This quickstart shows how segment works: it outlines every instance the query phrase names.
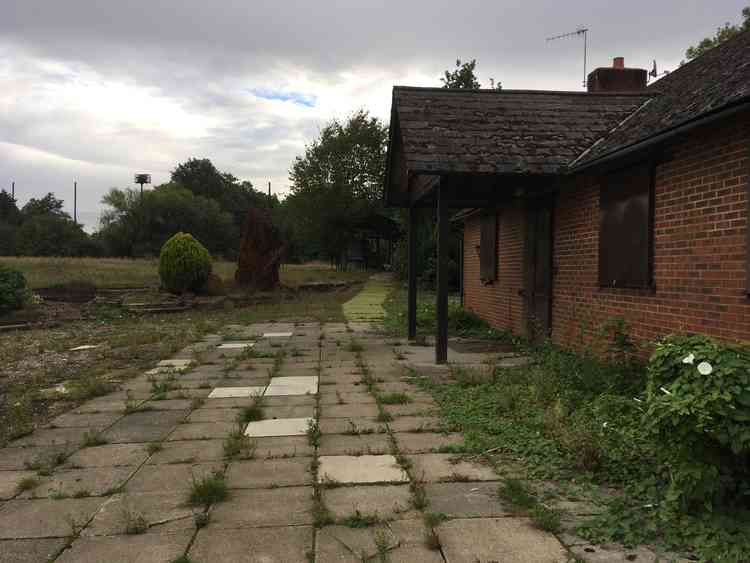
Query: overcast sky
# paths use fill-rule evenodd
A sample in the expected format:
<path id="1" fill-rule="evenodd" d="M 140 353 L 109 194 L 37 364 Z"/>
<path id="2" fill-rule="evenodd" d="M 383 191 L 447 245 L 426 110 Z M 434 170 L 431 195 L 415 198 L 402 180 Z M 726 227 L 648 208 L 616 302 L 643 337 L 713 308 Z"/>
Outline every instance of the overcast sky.
<path id="1" fill-rule="evenodd" d="M 79 215 L 89 228 L 97 225 L 101 197 L 111 186 L 130 187 L 135 172 L 151 172 L 155 183 L 165 182 L 176 164 L 190 157 L 208 157 L 220 168 L 263 188 L 271 181 L 275 193 L 287 192 L 289 164 L 327 121 L 362 107 L 387 121 L 391 89 L 394 84 L 439 86 L 443 70 L 453 65 L 457 57 L 476 60 L 480 82 L 487 86 L 492 77 L 509 89 L 582 89 L 583 42 L 578 37 L 546 43 L 545 38 L 585 26 L 589 28 L 589 68 L 611 65 L 612 56 L 625 56 L 627 66 L 650 68 L 654 58 L 660 70 L 677 67 L 687 46 L 712 33 L 725 21 L 737 22 L 745 0 L 512 1 L 502 0 L 297 1 L 272 0 L 0 0 L 0 188 L 8 189 L 14 179 L 19 203 L 53 190 L 72 209 L 72 182 L 79 181 Z"/>

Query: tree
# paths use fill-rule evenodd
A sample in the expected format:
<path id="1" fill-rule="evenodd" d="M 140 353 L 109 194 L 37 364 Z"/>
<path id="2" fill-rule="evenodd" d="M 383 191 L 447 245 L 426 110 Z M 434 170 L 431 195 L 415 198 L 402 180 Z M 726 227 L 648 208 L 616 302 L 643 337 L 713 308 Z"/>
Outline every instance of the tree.
<path id="1" fill-rule="evenodd" d="M 387 128 L 378 118 L 372 117 L 364 110 L 358 110 L 344 123 L 335 119 L 326 125 L 315 140 L 306 147 L 305 154 L 296 158 L 290 171 L 291 193 L 284 202 L 284 223 L 281 227 L 306 248 L 332 258 L 339 258 L 358 227 L 369 215 L 381 209 L 387 135 Z"/>
<path id="2" fill-rule="evenodd" d="M 18 208 L 16 199 L 14 199 L 6 190 L 0 190 L 0 221 L 12 225 L 16 225 L 20 223 L 21 219 L 21 214 Z"/>
<path id="3" fill-rule="evenodd" d="M 87 234 L 68 217 L 58 213 L 38 213 L 26 218 L 18 231 L 16 240 L 17 252 L 22 255 L 33 256 L 78 256 L 95 254 Z"/>
<path id="4" fill-rule="evenodd" d="M 456 69 L 452 71 L 445 70 L 444 76 L 441 80 L 445 89 L 480 89 L 481 85 L 478 81 L 475 74 L 476 60 L 472 59 L 470 62 L 462 63 L 460 59 L 456 59 Z"/>
<path id="5" fill-rule="evenodd" d="M 165 241 L 177 232 L 188 232 L 203 243 L 211 252 L 231 256 L 235 255 L 239 242 L 239 231 L 233 223 L 231 215 L 221 209 L 217 201 L 203 196 L 198 196 L 178 183 L 167 183 L 143 194 L 143 201 L 136 189 L 111 189 L 101 201 L 109 208 L 102 214 L 100 234 L 110 253 L 119 256 L 156 255 Z"/>
<path id="6" fill-rule="evenodd" d="M 185 162 L 177 165 L 171 176 L 172 183 L 181 185 L 197 196 L 201 196 L 217 201 L 222 210 L 231 214 L 235 225 L 240 230 L 249 208 L 254 207 L 270 207 L 279 202 L 276 197 L 269 197 L 265 194 L 254 189 L 251 182 L 240 180 L 230 173 L 220 172 L 208 158 L 199 159 L 191 158 Z"/>
<path id="7" fill-rule="evenodd" d="M 696 45 L 689 47 L 686 51 L 685 56 L 689 61 L 703 54 L 707 51 L 717 46 L 741 32 L 750 30 L 750 6 L 742 9 L 743 22 L 739 25 L 731 24 L 727 22 L 722 26 L 718 28 L 714 36 L 705 38 Z"/>
<path id="8" fill-rule="evenodd" d="M 69 215 L 63 211 L 64 200 L 56 198 L 51 192 L 39 199 L 32 198 L 25 204 L 21 210 L 22 215 L 24 220 L 34 216 L 45 215 L 52 215 L 70 219 Z"/>

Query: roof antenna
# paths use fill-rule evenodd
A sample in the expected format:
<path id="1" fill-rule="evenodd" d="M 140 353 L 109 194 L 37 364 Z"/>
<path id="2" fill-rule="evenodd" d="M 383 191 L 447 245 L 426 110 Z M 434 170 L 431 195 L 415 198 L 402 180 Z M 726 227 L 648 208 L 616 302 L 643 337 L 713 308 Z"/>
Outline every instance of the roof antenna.
<path id="1" fill-rule="evenodd" d="M 575 31 L 549 37 L 545 40 L 548 42 L 571 37 L 579 36 L 583 36 L 584 41 L 583 62 L 583 88 L 587 89 L 587 33 L 589 29 L 580 25 L 579 28 Z"/>
<path id="2" fill-rule="evenodd" d="M 653 60 L 653 66 L 651 71 L 649 71 L 648 76 L 655 79 L 659 78 L 660 76 L 664 76 L 668 74 L 671 71 L 665 70 L 660 73 L 658 72 L 657 68 L 657 64 L 655 60 Z"/>

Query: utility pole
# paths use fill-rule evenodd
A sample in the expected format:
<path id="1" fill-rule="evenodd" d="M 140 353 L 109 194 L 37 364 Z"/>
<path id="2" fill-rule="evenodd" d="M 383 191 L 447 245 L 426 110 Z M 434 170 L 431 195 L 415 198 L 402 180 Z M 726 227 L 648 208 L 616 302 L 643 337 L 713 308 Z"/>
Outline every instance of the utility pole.
<path id="1" fill-rule="evenodd" d="M 74 204 L 73 202 L 74 210 L 74 223 L 77 227 L 77 181 L 74 181 Z"/>
<path id="2" fill-rule="evenodd" d="M 268 196 L 270 199 L 271 195 L 271 183 L 269 180 L 268 185 Z"/>
<path id="3" fill-rule="evenodd" d="M 15 200 L 15 183 L 13 180 L 12 184 L 11 193 L 12 198 Z"/>

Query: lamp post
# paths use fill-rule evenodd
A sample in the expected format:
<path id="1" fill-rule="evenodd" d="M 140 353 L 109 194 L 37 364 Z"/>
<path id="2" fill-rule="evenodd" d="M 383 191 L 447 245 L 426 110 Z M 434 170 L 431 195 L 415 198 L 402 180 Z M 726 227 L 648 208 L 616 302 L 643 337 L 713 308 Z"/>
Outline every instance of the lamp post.
<path id="1" fill-rule="evenodd" d="M 151 175 L 144 173 L 139 173 L 134 175 L 134 183 L 139 184 L 140 186 L 140 200 L 138 218 L 138 232 L 142 228 L 143 218 L 143 188 L 144 184 L 151 184 Z M 137 242 L 139 237 L 139 233 L 137 232 L 135 237 Z"/>

